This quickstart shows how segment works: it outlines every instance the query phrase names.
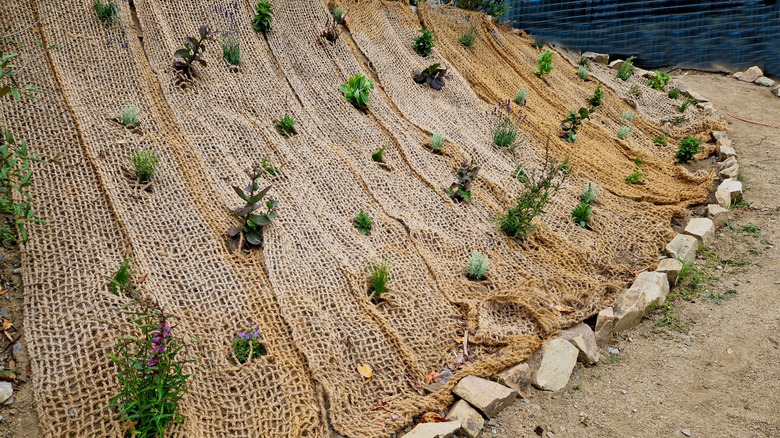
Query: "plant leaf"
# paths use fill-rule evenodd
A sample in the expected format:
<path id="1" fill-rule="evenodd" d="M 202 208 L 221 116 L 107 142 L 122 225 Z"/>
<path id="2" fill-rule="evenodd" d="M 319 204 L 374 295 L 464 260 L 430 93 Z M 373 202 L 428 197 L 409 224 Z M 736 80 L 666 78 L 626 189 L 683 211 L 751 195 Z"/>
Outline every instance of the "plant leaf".
<path id="1" fill-rule="evenodd" d="M 253 245 L 260 245 L 262 241 L 262 235 L 256 231 L 251 231 L 245 234 L 245 235 L 247 242 L 248 242 Z"/>
<path id="2" fill-rule="evenodd" d="M 365 378 L 364 384 L 369 382 L 373 376 L 373 370 L 368 364 L 364 363 L 357 367 L 357 371 Z"/>

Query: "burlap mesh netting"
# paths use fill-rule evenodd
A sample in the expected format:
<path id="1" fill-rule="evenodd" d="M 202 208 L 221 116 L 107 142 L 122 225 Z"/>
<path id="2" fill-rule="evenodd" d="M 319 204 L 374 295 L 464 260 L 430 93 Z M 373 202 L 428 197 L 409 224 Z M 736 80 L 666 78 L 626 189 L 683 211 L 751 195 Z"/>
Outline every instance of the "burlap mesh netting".
<path id="1" fill-rule="evenodd" d="M 97 22 L 89 0 L 56 2 L 13 0 L 0 4 L 0 19 L 21 27 L 49 14 L 32 32 L 45 43 L 60 46 L 27 69 L 27 79 L 49 92 L 38 102 L 0 105 L 0 119 L 42 157 L 62 156 L 63 166 L 41 165 L 32 192 L 45 225 L 34 226 L 23 250 L 27 337 L 42 430 L 46 436 L 121 436 L 126 426 L 105 406 L 117 390 L 114 368 L 106 356 L 123 326 L 120 310 L 125 301 L 108 293 L 105 280 L 131 251 L 139 273 L 149 274 L 142 288 L 180 318 L 175 330 L 189 341 L 198 376 L 181 408 L 188 419 L 170 435 L 185 437 L 282 436 L 325 437 L 329 427 L 348 437 L 387 437 L 422 411 L 443 409 L 452 400 L 448 390 L 466 373 L 485 376 L 527 358 L 548 334 L 586 318 L 606 306 L 636 270 L 651 265 L 672 233 L 669 220 L 685 206 L 704 200 L 712 181 L 704 175 L 691 175 L 673 163 L 673 148 L 656 148 L 650 139 L 663 130 L 673 141 L 693 133 L 703 138 L 718 121 L 699 109 L 688 113 L 691 123 L 684 129 L 661 128 L 657 117 L 675 110 L 658 98 L 641 103 L 667 108 L 635 119 L 630 141 L 613 138 L 624 111 L 632 110 L 612 89 L 573 145 L 557 138 L 558 126 L 567 111 L 584 105 L 597 83 L 578 79 L 572 66 L 556 55 L 554 72 L 543 81 L 532 74 L 538 53 L 529 42 L 474 15 L 479 25 L 475 46 L 466 49 L 456 42 L 463 27 L 463 10 L 421 4 L 419 17 L 401 2 L 344 2 L 349 27 L 334 44 L 319 38 L 331 5 L 309 0 L 274 0 L 274 23 L 267 39 L 251 30 L 252 4 L 247 1 L 180 2 L 141 0 L 120 4 L 121 25 L 109 30 Z M 541 218 L 539 229 L 526 241 L 511 241 L 498 230 L 493 218 L 519 189 L 511 174 L 519 163 L 532 168 L 540 164 L 548 131 L 552 156 L 569 157 L 575 172 Z M 234 252 L 225 231 L 236 223 L 227 213 L 240 202 L 230 187 L 247 183 L 245 170 L 265 156 L 284 164 L 284 176 L 265 180 L 280 205 L 278 221 L 265 229 L 262 251 Z M 172 53 L 203 24 L 226 29 L 225 10 L 237 17 L 243 62 L 239 71 L 230 70 L 215 43 L 208 43 L 206 67 L 194 85 L 183 90 L 172 83 Z M 527 141 L 512 152 L 491 147 L 489 110 L 524 86 L 530 91 L 523 130 Z M 468 326 L 479 360 L 462 368 L 443 390 L 427 396 L 417 392 L 426 372 L 457 362 L 462 347 L 454 341 Z M 159 152 L 163 164 L 150 192 L 140 189 L 124 175 L 131 151 L 148 146 Z M 251 321 L 259 323 L 269 355 L 239 367 L 231 357 L 230 339 Z M 344 99 L 337 86 L 361 71 L 378 82 L 368 112 L 357 111 Z M 455 204 L 444 193 L 463 160 L 482 166 L 471 203 Z M 390 262 L 392 279 L 386 302 L 376 305 L 367 298 L 367 266 L 383 257 Z M 585 182 L 596 182 L 601 193 L 588 231 L 572 224 L 570 213 Z M 411 73 L 436 61 L 448 66 L 451 78 L 440 92 L 412 82 Z M 471 282 L 463 275 L 472 249 L 489 254 L 491 266 L 487 281 Z M 422 24 L 436 33 L 437 47 L 426 60 L 412 51 L 411 40 Z M 142 108 L 141 128 L 130 132 L 114 120 L 128 103 Z M 350 223 L 361 208 L 376 219 L 371 236 L 361 236 Z M 273 123 L 287 113 L 297 121 L 298 135 L 288 139 L 276 133 Z M 647 183 L 633 187 L 623 182 L 642 153 Z M 433 154 L 425 147 L 434 131 L 447 136 L 443 155 Z M 371 365 L 375 375 L 367 385 L 355 369 L 362 362 Z M 386 144 L 386 167 L 373 162 L 370 154 Z M 572 306 L 576 312 L 561 315 L 554 305 Z M 392 411 L 371 411 L 379 399 Z"/>

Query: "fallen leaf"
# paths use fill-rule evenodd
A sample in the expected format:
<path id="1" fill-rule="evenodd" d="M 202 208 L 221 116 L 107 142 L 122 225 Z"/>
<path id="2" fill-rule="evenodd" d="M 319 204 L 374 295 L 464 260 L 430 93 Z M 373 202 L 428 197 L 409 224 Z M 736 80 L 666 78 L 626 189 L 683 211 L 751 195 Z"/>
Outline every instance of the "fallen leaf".
<path id="1" fill-rule="evenodd" d="M 8 294 L 9 289 L 5 289 L 1 291 L 0 292 L 0 296 L 5 295 L 7 292 Z"/>
<path id="2" fill-rule="evenodd" d="M 364 383 L 368 383 L 371 379 L 373 375 L 373 371 L 371 367 L 367 364 L 365 363 L 357 367 L 357 371 L 366 379 Z"/>
<path id="3" fill-rule="evenodd" d="M 149 274 L 147 273 L 146 273 L 137 280 L 138 285 L 139 284 L 142 284 L 147 278 Z"/>
<path id="4" fill-rule="evenodd" d="M 463 343 L 463 338 L 459 338 L 461 337 L 457 338 L 454 338 L 454 341 L 459 344 Z"/>
<path id="5" fill-rule="evenodd" d="M 7 330 L 13 326 L 13 325 L 10 320 L 6 320 L 8 319 L 4 320 L 2 326 L 2 330 Z"/>
<path id="6" fill-rule="evenodd" d="M 10 340 L 8 341 L 14 342 L 13 336 L 9 335 L 7 331 L 4 331 L 5 336 Z"/>
<path id="7" fill-rule="evenodd" d="M 571 313 L 575 311 L 575 309 L 571 307 L 567 306 L 556 305 L 554 306 L 555 310 L 556 310 L 562 313 Z"/>
<path id="8" fill-rule="evenodd" d="M 426 374 L 425 377 L 426 384 L 431 384 L 437 382 L 441 379 L 441 374 L 437 372 L 433 369 L 432 371 Z"/>
<path id="9" fill-rule="evenodd" d="M 433 412 L 428 412 L 422 415 L 422 422 L 425 423 L 436 423 L 445 422 L 446 420 L 440 414 Z"/>

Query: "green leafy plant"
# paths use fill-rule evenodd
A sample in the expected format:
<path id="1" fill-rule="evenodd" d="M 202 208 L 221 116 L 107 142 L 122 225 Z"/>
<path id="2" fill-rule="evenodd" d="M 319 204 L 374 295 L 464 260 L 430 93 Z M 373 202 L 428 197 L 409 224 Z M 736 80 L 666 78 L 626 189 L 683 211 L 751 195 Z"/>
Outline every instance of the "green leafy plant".
<path id="1" fill-rule="evenodd" d="M 369 269 L 369 284 L 371 296 L 373 300 L 380 300 L 387 289 L 387 285 L 391 279 L 389 273 L 389 264 L 385 259 L 372 264 Z"/>
<path id="2" fill-rule="evenodd" d="M 134 275 L 134 272 L 132 264 L 132 255 L 128 255 L 122 261 L 118 270 L 109 280 L 109 286 L 113 295 L 118 295 L 122 294 L 132 298 L 137 296 L 134 285 L 132 280 Z"/>
<path id="3" fill-rule="evenodd" d="M 384 145 L 381 148 L 372 154 L 372 160 L 379 163 L 384 163 L 383 154 L 388 146 Z"/>
<path id="4" fill-rule="evenodd" d="M 236 66 L 240 66 L 242 62 L 242 58 L 240 50 L 240 41 L 238 35 L 238 30 L 234 30 L 221 33 L 221 46 L 224 59 L 231 65 Z"/>
<path id="5" fill-rule="evenodd" d="M 578 77 L 583 80 L 587 80 L 589 76 L 589 71 L 587 67 L 580 65 L 578 68 L 577 73 Z"/>
<path id="6" fill-rule="evenodd" d="M 34 99 L 37 97 L 31 93 L 44 93 L 44 91 L 37 89 L 34 85 L 25 83 L 19 76 L 26 66 L 30 61 L 26 62 L 24 67 L 19 68 L 15 63 L 20 54 L 16 53 L 7 53 L 0 49 L 0 98 L 9 94 L 17 101 L 21 100 L 22 96 Z M 45 48 L 48 50 L 57 47 L 53 45 Z"/>
<path id="7" fill-rule="evenodd" d="M 143 148 L 135 151 L 130 158 L 135 170 L 135 177 L 142 183 L 150 182 L 155 174 L 160 162 L 158 155 L 151 148 Z"/>
<path id="8" fill-rule="evenodd" d="M 241 364 L 245 364 L 253 359 L 257 359 L 267 354 L 265 347 L 261 342 L 262 338 L 258 325 L 254 324 L 250 320 L 251 329 L 246 332 L 239 332 L 231 341 L 233 352 L 237 360 Z"/>
<path id="9" fill-rule="evenodd" d="M 467 48 L 472 46 L 476 39 L 477 31 L 477 27 L 472 21 L 471 15 L 465 14 L 463 15 L 466 25 L 465 29 L 462 30 L 459 37 L 458 42 Z"/>
<path id="10" fill-rule="evenodd" d="M 603 102 L 603 98 L 604 94 L 601 90 L 601 84 L 598 84 L 593 96 L 587 99 L 591 106 L 595 108 L 596 107 L 600 106 Z"/>
<path id="11" fill-rule="evenodd" d="M 543 41 L 545 40 L 539 38 L 535 38 L 531 45 L 534 48 L 538 50 L 542 49 L 546 45 L 546 41 Z"/>
<path id="12" fill-rule="evenodd" d="M 348 83 L 340 85 L 340 91 L 345 94 L 346 99 L 352 103 L 358 109 L 366 107 L 369 105 L 369 96 L 374 87 L 374 82 L 368 79 L 362 74 L 356 74 L 348 79 Z"/>
<path id="13" fill-rule="evenodd" d="M 105 3 L 102 2 L 102 0 L 94 0 L 93 7 L 95 11 L 100 22 L 106 26 L 109 26 L 115 23 L 119 20 L 118 8 L 117 5 L 110 0 Z"/>
<path id="14" fill-rule="evenodd" d="M 561 122 L 562 136 L 568 143 L 573 143 L 577 137 L 577 131 L 581 126 L 584 119 L 590 119 L 591 110 L 585 108 L 581 108 L 577 111 L 570 111 L 565 119 Z"/>
<path id="15" fill-rule="evenodd" d="M 234 191 L 245 203 L 245 205 L 236 209 L 231 212 L 231 216 L 238 218 L 242 223 L 238 226 L 230 228 L 227 234 L 237 242 L 239 248 L 244 247 L 249 248 L 262 244 L 262 227 L 271 223 L 276 217 L 275 210 L 278 204 L 274 199 L 270 198 L 265 203 L 266 213 L 257 214 L 254 212 L 263 206 L 262 201 L 265 196 L 272 186 L 269 186 L 262 190 L 259 190 L 258 180 L 264 171 L 260 166 L 256 166 L 246 173 L 250 178 L 250 183 L 244 190 L 237 186 L 233 186 Z"/>
<path id="16" fill-rule="evenodd" d="M 337 7 L 333 9 L 332 15 L 338 24 L 345 24 L 345 19 L 346 17 L 342 8 Z"/>
<path id="17" fill-rule="evenodd" d="M 526 88 L 520 88 L 516 93 L 513 100 L 517 105 L 526 105 L 527 102 L 528 92 Z"/>
<path id="18" fill-rule="evenodd" d="M 643 181 L 644 179 L 644 174 L 637 169 L 637 170 L 628 176 L 625 181 L 632 185 L 637 184 Z"/>
<path id="19" fill-rule="evenodd" d="M 287 137 L 292 137 L 296 135 L 296 131 L 294 126 L 297 122 L 287 113 L 283 118 L 276 122 L 275 126 L 280 134 Z"/>
<path id="20" fill-rule="evenodd" d="M 128 105 L 123 108 L 122 117 L 122 124 L 127 128 L 131 129 L 136 128 L 139 124 L 138 119 L 140 112 L 140 108 L 135 105 Z"/>
<path id="21" fill-rule="evenodd" d="M 252 21 L 252 25 L 254 30 L 262 32 L 264 36 L 267 36 L 268 31 L 270 31 L 274 13 L 271 5 L 270 0 L 260 0 L 254 7 L 255 14 Z"/>
<path id="22" fill-rule="evenodd" d="M 479 166 L 474 166 L 465 162 L 463 162 L 458 170 L 454 175 L 457 181 L 450 186 L 447 190 L 447 195 L 456 202 L 469 202 L 471 199 L 471 187 L 472 183 L 476 178 L 480 168 Z"/>
<path id="23" fill-rule="evenodd" d="M 616 134 L 617 138 L 621 140 L 625 140 L 629 138 L 631 134 L 631 129 L 629 126 L 621 125 L 617 130 Z"/>
<path id="24" fill-rule="evenodd" d="M 650 87 L 660 91 L 663 91 L 666 86 L 670 80 L 670 75 L 663 73 L 659 71 L 655 71 L 649 79 L 648 84 Z"/>
<path id="25" fill-rule="evenodd" d="M 540 172 L 532 171 L 530 175 L 523 168 L 518 168 L 516 175 L 523 187 L 520 193 L 512 203 L 507 210 L 499 213 L 495 219 L 504 233 L 513 238 L 526 238 L 537 228 L 532 222 L 534 218 L 545 213 L 544 209 L 553 194 L 559 190 L 572 170 L 567 159 L 558 164 L 549 154 L 549 142 L 550 136 L 548 135 L 546 147 L 545 159 Z"/>
<path id="26" fill-rule="evenodd" d="M 522 134 L 519 128 L 524 122 L 526 117 L 520 110 L 513 112 L 508 98 L 506 102 L 498 104 L 491 113 L 485 113 L 488 115 L 494 117 L 494 122 L 492 130 L 492 137 L 494 146 L 500 148 L 509 148 L 511 151 L 522 138 Z"/>
<path id="27" fill-rule="evenodd" d="M 701 144 L 701 142 L 693 137 L 689 136 L 680 142 L 676 156 L 680 163 L 688 163 L 694 156 L 698 152 L 698 148 Z"/>
<path id="28" fill-rule="evenodd" d="M 591 216 L 592 208 L 590 204 L 583 201 L 578 204 L 571 212 L 573 221 L 577 224 L 583 228 L 589 229 L 589 221 Z"/>
<path id="29" fill-rule="evenodd" d="M 472 280 L 482 280 L 485 276 L 489 267 L 489 260 L 487 255 L 476 250 L 471 253 L 470 259 L 467 270 L 467 277 Z"/>
<path id="30" fill-rule="evenodd" d="M 698 103 L 697 99 L 691 98 L 687 98 L 681 105 L 678 109 L 679 114 L 680 113 L 684 113 L 690 105 Z"/>
<path id="31" fill-rule="evenodd" d="M 677 87 L 673 88 L 668 92 L 668 97 L 672 99 L 676 99 L 680 97 L 681 95 L 681 91 Z"/>
<path id="32" fill-rule="evenodd" d="M 642 92 L 641 91 L 637 85 L 632 85 L 628 92 L 631 95 L 637 98 L 639 98 L 642 96 Z"/>
<path id="33" fill-rule="evenodd" d="M 641 154 L 637 154 L 637 155 L 634 160 L 634 163 L 637 168 L 639 168 L 643 166 L 644 162 L 644 156 Z"/>
<path id="34" fill-rule="evenodd" d="M 361 234 L 366 235 L 370 235 L 373 222 L 371 216 L 366 213 L 361 209 L 356 215 L 353 221 L 353 225 Z"/>
<path id="35" fill-rule="evenodd" d="M 423 70 L 415 70 L 413 74 L 413 79 L 416 83 L 421 84 L 427 83 L 430 87 L 436 90 L 440 90 L 445 85 L 445 81 L 448 77 L 446 68 L 441 68 L 439 63 L 431 65 Z"/>
<path id="36" fill-rule="evenodd" d="M 445 139 L 443 135 L 436 132 L 435 131 L 432 135 L 430 146 L 433 151 L 439 153 L 440 153 L 443 147 L 444 141 Z"/>
<path id="37" fill-rule="evenodd" d="M 541 78 L 549 74 L 553 69 L 552 61 L 553 59 L 553 52 L 549 50 L 541 53 L 538 58 L 537 67 L 534 73 Z"/>
<path id="38" fill-rule="evenodd" d="M 15 245 L 17 242 L 17 236 L 15 231 L 11 227 L 7 225 L 3 225 L 0 229 L 0 242 L 4 248 L 8 245 Z"/>
<path id="39" fill-rule="evenodd" d="M 267 157 L 263 157 L 260 162 L 260 167 L 262 171 L 271 176 L 274 177 L 282 175 L 282 170 L 284 165 L 277 167 L 271 159 Z"/>
<path id="40" fill-rule="evenodd" d="M 197 64 L 204 67 L 208 64 L 203 58 L 203 54 L 205 50 L 205 41 L 214 39 L 214 34 L 207 25 L 199 29 L 199 38 L 187 37 L 187 41 L 184 48 L 177 50 L 174 54 L 175 59 L 173 66 L 178 84 L 184 84 L 190 82 L 198 75 L 194 65 Z"/>
<path id="41" fill-rule="evenodd" d="M 506 0 L 458 0 L 453 4 L 461 9 L 481 11 L 488 15 L 490 15 L 499 19 L 504 17 L 509 9 L 509 6 L 506 4 Z"/>
<path id="42" fill-rule="evenodd" d="M 595 184 L 591 183 L 587 183 L 584 188 L 581 194 L 581 201 L 588 204 L 592 204 L 597 199 L 598 195 L 598 190 Z"/>
<path id="43" fill-rule="evenodd" d="M 621 66 L 617 74 L 617 78 L 621 79 L 624 81 L 628 80 L 632 76 L 634 72 L 634 67 L 633 60 L 637 58 L 634 56 L 627 58 Z"/>
<path id="44" fill-rule="evenodd" d="M 321 34 L 321 37 L 332 43 L 336 41 L 340 35 L 341 32 L 337 21 L 334 17 L 330 16 L 326 17 L 325 28 Z"/>
<path id="45" fill-rule="evenodd" d="M 437 41 L 433 38 L 433 32 L 427 29 L 423 29 L 418 31 L 419 35 L 412 39 L 414 43 L 413 46 L 414 50 L 421 56 L 426 57 L 430 55 L 434 46 L 433 42 Z"/>
<path id="46" fill-rule="evenodd" d="M 633 122 L 634 118 L 634 113 L 630 111 L 627 111 L 622 114 L 622 118 L 628 121 L 629 122 Z"/>
<path id="47" fill-rule="evenodd" d="M 653 138 L 653 144 L 659 146 L 667 146 L 667 140 L 662 136 L 657 136 Z"/>

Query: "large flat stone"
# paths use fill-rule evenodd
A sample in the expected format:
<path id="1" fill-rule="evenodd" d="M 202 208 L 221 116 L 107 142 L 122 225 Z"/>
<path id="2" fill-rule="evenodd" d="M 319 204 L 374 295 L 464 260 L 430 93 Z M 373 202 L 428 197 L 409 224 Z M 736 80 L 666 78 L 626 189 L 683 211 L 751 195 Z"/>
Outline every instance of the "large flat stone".
<path id="1" fill-rule="evenodd" d="M 403 436 L 402 438 L 451 438 L 461 427 L 461 423 L 457 421 L 449 421 L 451 422 L 431 423 L 420 423 L 411 431 Z"/>
<path id="2" fill-rule="evenodd" d="M 531 383 L 532 371 L 527 363 L 523 362 L 510 368 L 503 370 L 495 376 L 499 382 L 518 392 L 523 398 L 529 398 L 531 391 Z"/>
<path id="3" fill-rule="evenodd" d="M 725 131 L 712 131 L 711 134 L 713 138 L 716 142 L 721 140 L 724 139 L 728 139 L 728 133 Z"/>
<path id="4" fill-rule="evenodd" d="M 656 272 L 663 273 L 667 275 L 667 279 L 670 285 L 674 284 L 674 282 L 681 271 L 684 264 L 678 260 L 674 258 L 665 258 L 659 262 Z"/>
<path id="5" fill-rule="evenodd" d="M 456 433 L 457 435 L 471 438 L 475 438 L 478 436 L 484 425 L 484 420 L 481 414 L 472 407 L 465 400 L 460 400 L 453 404 L 445 418 L 448 421 L 456 421 L 460 423 L 461 427 Z"/>
<path id="6" fill-rule="evenodd" d="M 614 311 L 615 321 L 613 330 L 616 332 L 627 330 L 638 325 L 645 313 L 645 293 L 640 289 L 629 289 L 618 296 L 617 300 L 617 304 Z"/>
<path id="7" fill-rule="evenodd" d="M 718 172 L 718 176 L 723 179 L 732 179 L 738 177 L 740 168 L 739 164 L 735 164 L 737 163 L 721 168 Z"/>
<path id="8" fill-rule="evenodd" d="M 741 74 L 738 80 L 745 82 L 753 82 L 759 78 L 763 76 L 763 73 L 758 66 L 751 67 Z"/>
<path id="9" fill-rule="evenodd" d="M 714 241 L 715 226 L 712 220 L 708 218 L 697 217 L 691 219 L 683 232 L 696 238 L 699 242 L 699 247 L 704 248 L 709 247 Z"/>
<path id="10" fill-rule="evenodd" d="M 733 146 L 732 140 L 728 139 L 717 140 L 716 144 L 718 151 L 718 160 L 721 161 L 725 160 L 731 157 L 736 157 L 736 152 Z"/>
<path id="11" fill-rule="evenodd" d="M 645 300 L 644 305 L 646 313 L 654 305 L 661 305 L 665 300 L 670 290 L 668 278 L 665 273 L 657 272 L 642 272 L 636 278 L 630 289 L 638 289 L 643 291 Z"/>
<path id="12" fill-rule="evenodd" d="M 621 67 L 625 62 L 624 60 L 614 60 L 608 64 L 610 68 L 615 69 L 620 69 Z"/>
<path id="13" fill-rule="evenodd" d="M 736 179 L 730 178 L 723 181 L 718 187 L 716 193 L 719 191 L 729 194 L 730 198 L 730 204 L 738 202 L 742 199 L 742 183 Z"/>
<path id="14" fill-rule="evenodd" d="M 593 330 L 587 324 L 580 323 L 558 334 L 555 338 L 563 339 L 569 342 L 579 350 L 577 360 L 582 363 L 588 365 L 596 364 L 600 360 L 600 355 Z"/>
<path id="15" fill-rule="evenodd" d="M 609 62 L 609 55 L 589 51 L 582 54 L 582 58 L 587 58 L 592 60 L 592 62 L 607 65 Z"/>
<path id="16" fill-rule="evenodd" d="M 753 82 L 759 85 L 767 87 L 771 87 L 775 85 L 775 81 L 767 77 L 763 76 L 758 78 Z"/>
<path id="17" fill-rule="evenodd" d="M 528 360 L 528 363 L 533 372 L 532 377 L 532 384 L 539 389 L 550 391 L 558 391 L 566 386 L 577 360 L 579 350 L 566 340 L 560 339 L 553 339 L 549 341 Z"/>
<path id="18" fill-rule="evenodd" d="M 711 219 L 716 227 L 720 227 L 724 225 L 728 221 L 729 217 L 729 211 L 719 205 L 715 204 L 709 204 L 707 207 L 707 217 Z"/>
<path id="19" fill-rule="evenodd" d="M 685 234 L 678 234 L 673 240 L 666 245 L 665 249 L 667 254 L 673 257 L 680 258 L 681 260 L 690 261 L 694 260 L 696 256 L 696 252 L 698 248 L 698 242 L 695 237 Z"/>
<path id="20" fill-rule="evenodd" d="M 608 343 L 611 337 L 613 331 L 615 318 L 613 308 L 608 306 L 607 308 L 603 309 L 598 313 L 595 329 L 595 338 L 598 346 Z"/>
<path id="21" fill-rule="evenodd" d="M 691 90 L 691 88 L 678 79 L 673 79 L 673 84 L 675 88 L 679 89 L 682 94 L 686 94 L 687 95 Z"/>
<path id="22" fill-rule="evenodd" d="M 454 394 L 465 400 L 489 418 L 493 417 L 499 412 L 511 404 L 517 395 L 517 392 L 497 382 L 491 381 L 474 376 L 467 376 L 458 383 L 453 390 Z"/>

